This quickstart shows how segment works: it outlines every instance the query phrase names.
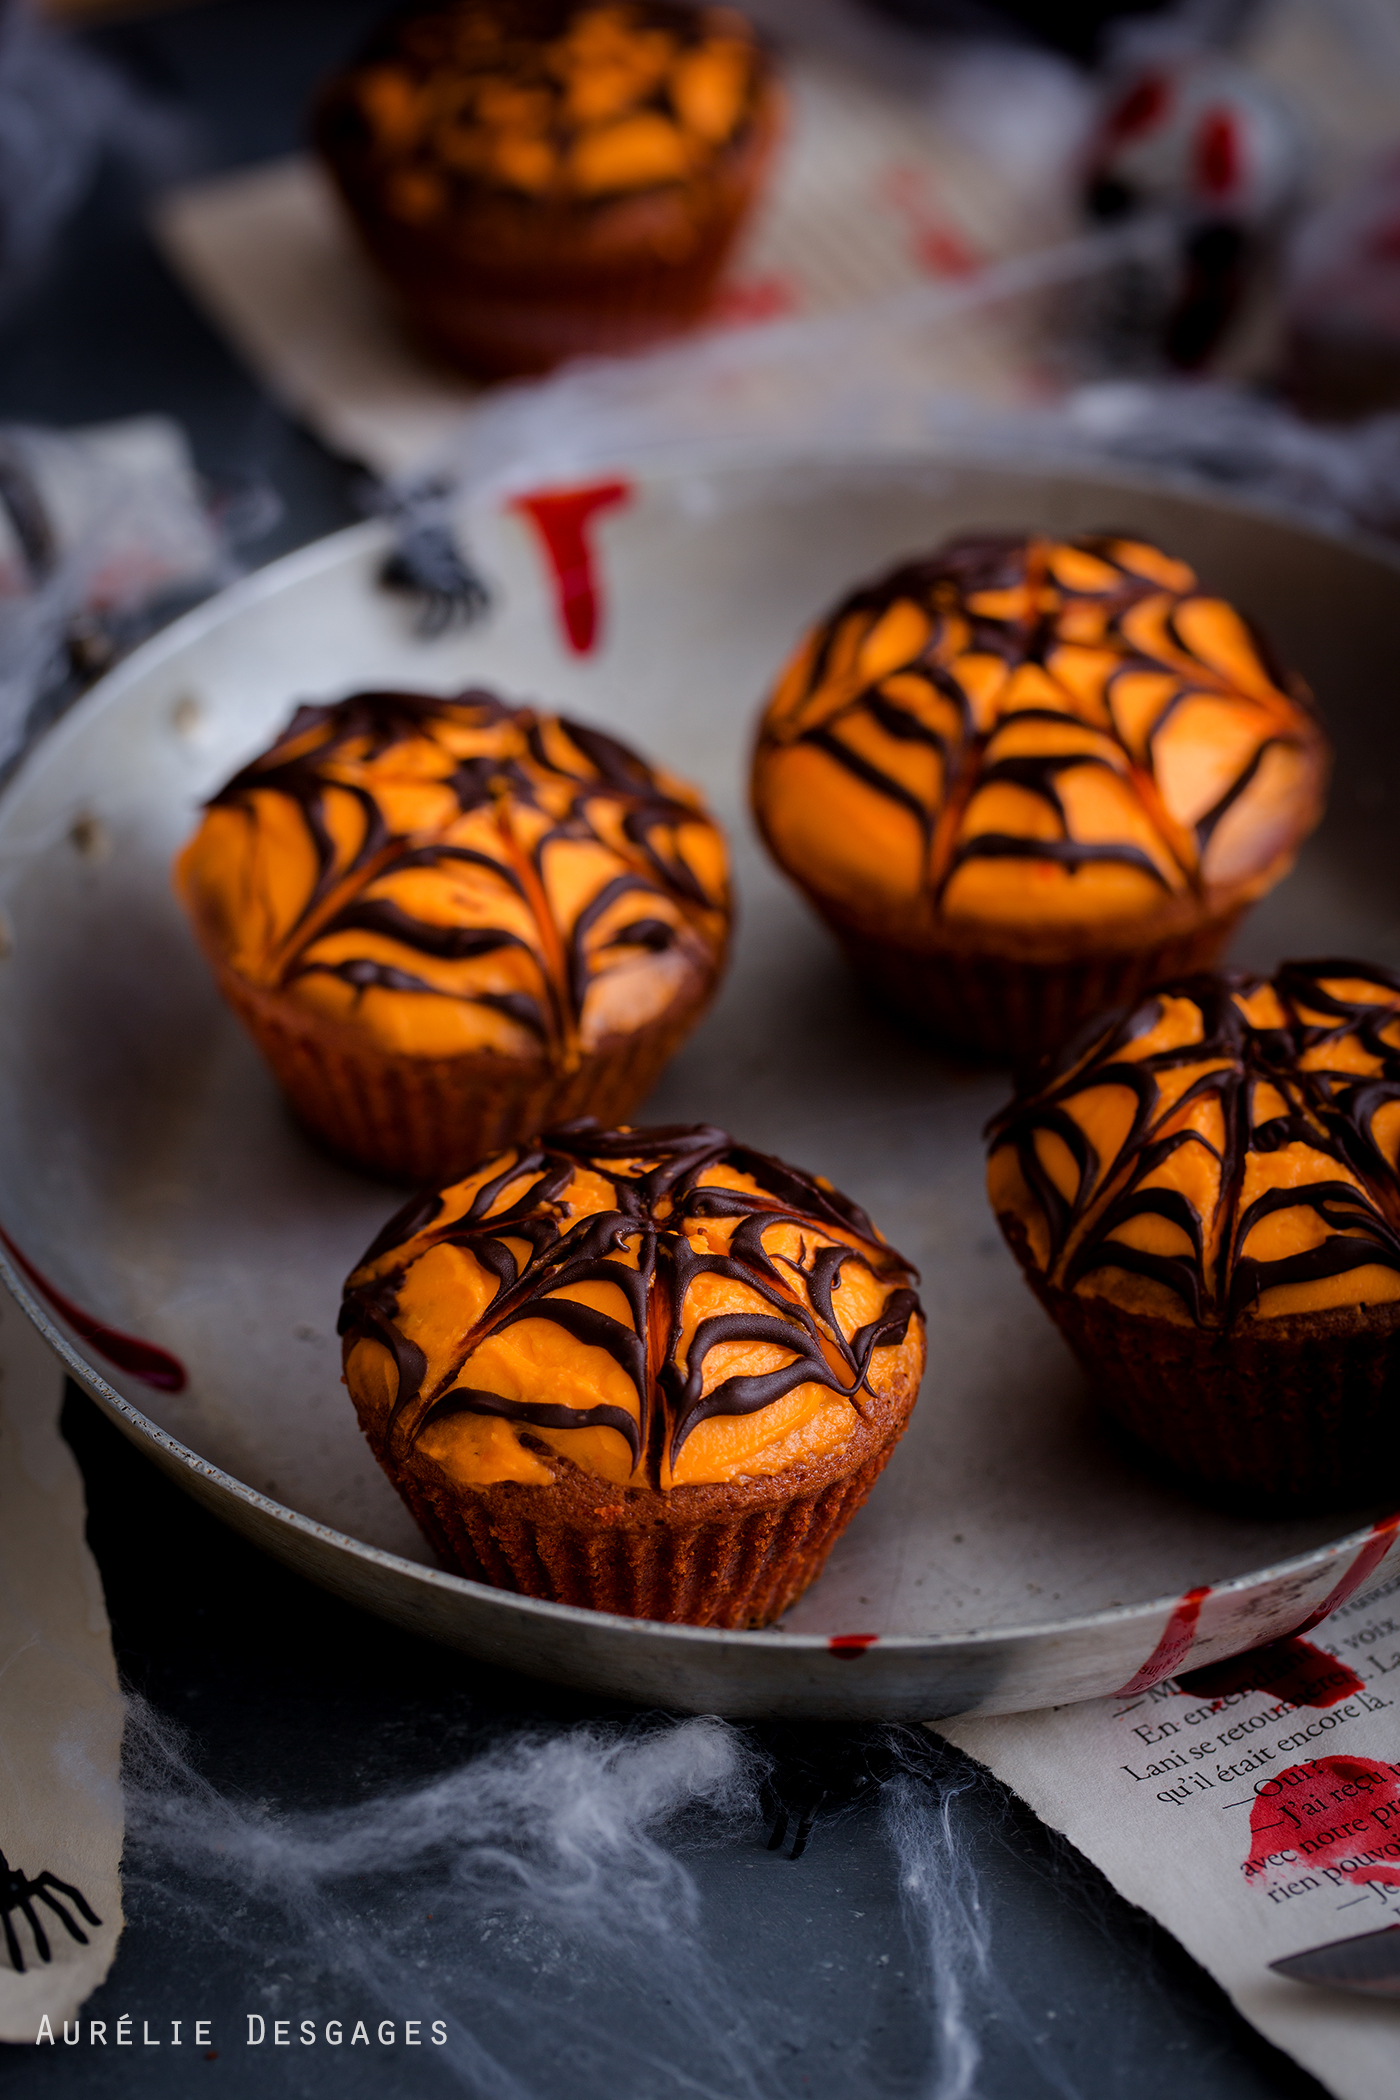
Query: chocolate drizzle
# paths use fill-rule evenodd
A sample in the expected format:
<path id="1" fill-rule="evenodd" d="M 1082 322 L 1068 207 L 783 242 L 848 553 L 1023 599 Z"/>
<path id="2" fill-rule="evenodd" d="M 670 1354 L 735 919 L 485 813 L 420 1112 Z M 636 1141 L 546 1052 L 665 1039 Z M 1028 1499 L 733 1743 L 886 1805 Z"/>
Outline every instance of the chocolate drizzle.
<path id="1" fill-rule="evenodd" d="M 862 1406 L 875 1350 L 901 1344 L 919 1310 L 912 1271 L 852 1202 L 793 1167 L 742 1146 L 710 1126 L 607 1131 L 586 1118 L 499 1158 L 459 1213 L 449 1192 L 415 1199 L 385 1230 L 347 1284 L 340 1324 L 348 1352 L 361 1337 L 379 1341 L 395 1359 L 397 1388 L 387 1424 L 388 1447 L 404 1454 L 430 1425 L 458 1413 L 503 1417 L 517 1424 L 554 1429 L 613 1428 L 627 1441 L 635 1477 L 659 1486 L 697 1424 L 714 1415 L 749 1415 L 814 1382 Z M 584 1409 L 499 1394 L 472 1380 L 473 1359 L 487 1340 L 526 1320 L 550 1322 L 585 1347 L 604 1351 L 633 1387 L 636 1411 L 606 1403 Z M 427 1358 L 399 1325 L 399 1295 L 411 1266 L 440 1245 L 461 1248 L 496 1281 L 495 1295 L 430 1376 Z M 877 1315 L 847 1335 L 832 1301 L 847 1265 L 861 1265 L 886 1291 Z M 789 1358 L 771 1369 L 723 1376 L 705 1391 L 707 1358 L 718 1345 L 768 1343 Z M 721 1278 L 759 1297 L 763 1306 L 697 1317 L 689 1302 L 694 1285 L 705 1276 Z M 583 1285 L 613 1285 L 626 1300 L 630 1323 L 559 1292 Z M 584 1209 L 569 1200 L 580 1174 L 605 1180 L 613 1198 L 608 1207 Z M 779 1223 L 798 1227 L 799 1256 L 765 1248 L 764 1235 Z M 706 1221 L 732 1223 L 725 1253 L 707 1244 Z M 727 1185 L 726 1179 L 749 1178 L 758 1188 Z"/>
<path id="2" fill-rule="evenodd" d="M 256 828 L 261 798 L 274 794 L 295 806 L 314 855 L 314 879 L 294 919 L 266 960 L 266 980 L 282 988 L 315 976 L 335 978 L 358 994 L 373 989 L 421 994 L 495 1009 L 526 1030 L 554 1056 L 570 1053 L 592 984 L 630 950 L 656 954 L 680 945 L 708 964 L 723 944 L 728 899 L 709 890 L 677 842 L 680 827 L 710 824 L 700 802 L 677 799 L 641 757 L 598 729 L 509 704 L 475 688 L 450 699 L 388 691 L 363 693 L 332 706 L 303 706 L 274 746 L 231 779 L 208 807 L 243 811 Z M 515 915 L 516 927 L 489 922 L 490 902 L 478 906 L 485 923 L 445 923 L 415 911 L 407 900 L 425 873 L 450 876 L 454 866 L 481 871 Z M 602 880 L 590 882 L 566 922 L 550 902 L 544 864 L 552 848 L 565 843 L 603 847 Z M 475 962 L 510 950 L 531 956 L 530 989 L 468 983 L 432 966 Z M 388 811 L 403 787 L 444 791 L 451 804 L 440 822 L 415 830 L 398 830 Z M 332 795 L 349 796 L 358 809 L 359 837 L 350 848 L 328 809 Z M 476 736 L 491 748 L 454 761 L 453 752 Z M 470 830 L 474 844 L 454 835 L 474 814 L 491 820 Z M 617 924 L 615 906 L 635 898 L 635 914 Z M 362 955 L 344 936 L 367 936 Z M 401 777 L 391 761 L 401 746 L 405 760 Z"/>
<path id="3" fill-rule="evenodd" d="M 1316 1285 L 1375 1266 L 1400 1275 L 1400 1113 L 1384 1113 L 1400 1100 L 1400 974 L 1345 960 L 1286 963 L 1272 982 L 1238 972 L 1181 979 L 1067 1048 L 1044 1083 L 1015 1101 L 991 1126 L 993 1191 L 1014 1239 L 1024 1247 L 1037 1220 L 1044 1239 L 1035 1266 L 1065 1290 L 1115 1270 L 1149 1279 L 1172 1293 L 1197 1326 L 1229 1329 L 1259 1308 L 1262 1294 L 1280 1287 Z M 1285 1251 L 1261 1256 L 1250 1251 L 1255 1231 L 1296 1212 Z M 1145 1219 L 1161 1219 L 1187 1243 L 1174 1252 L 1143 1244 Z M 1012 1152 L 1024 1197 L 1008 1199 L 1004 1158 Z M 1128 1126 L 1108 1107 L 1115 1089 L 1132 1097 Z M 1101 1158 L 1094 1131 L 1112 1133 L 1113 1150 Z M 1190 1191 L 1216 1190 L 1207 1208 Z M 1269 1155 L 1288 1155 L 1270 1175 Z"/>
<path id="4" fill-rule="evenodd" d="M 1073 874 L 1092 863 L 1115 862 L 1147 878 L 1163 900 L 1204 890 L 1212 879 L 1208 848 L 1224 817 L 1256 782 L 1270 752 L 1310 755 L 1295 793 L 1300 823 L 1319 790 L 1322 739 L 1302 692 L 1277 685 L 1264 647 L 1234 614 L 1200 593 L 1191 570 L 1134 541 L 1096 535 L 1067 542 L 1012 537 L 960 540 L 847 596 L 793 666 L 768 710 L 759 743 L 760 774 L 786 750 L 806 745 L 917 822 L 925 887 L 936 909 L 953 908 L 958 876 L 971 862 L 1048 862 Z M 1227 706 L 1230 774 L 1203 809 L 1192 798 L 1200 768 L 1178 747 L 1169 766 L 1160 763 L 1168 742 L 1197 740 L 1175 720 L 1193 698 Z M 1078 822 L 1064 791 L 1065 778 L 1086 768 L 1114 776 L 1119 817 Z M 1201 612 L 1227 619 L 1243 683 L 1204 657 L 1182 628 Z M 981 816 L 977 800 L 997 786 L 1019 791 L 1025 826 Z M 776 770 L 759 793 L 759 809 L 771 831 Z M 915 749 L 937 754 L 936 768 L 914 758 Z"/>

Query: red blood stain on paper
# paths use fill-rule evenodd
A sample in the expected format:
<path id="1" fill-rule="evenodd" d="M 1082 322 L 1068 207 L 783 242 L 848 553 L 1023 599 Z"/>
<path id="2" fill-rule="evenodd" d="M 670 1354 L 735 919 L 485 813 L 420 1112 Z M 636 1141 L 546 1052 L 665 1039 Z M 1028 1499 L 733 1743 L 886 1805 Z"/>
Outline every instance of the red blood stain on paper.
<path id="1" fill-rule="evenodd" d="M 1151 129 L 1165 117 L 1172 97 L 1171 83 L 1167 76 L 1157 73 L 1148 73 L 1135 83 L 1109 113 L 1103 124 L 1102 133 L 1105 140 L 1112 143 L 1122 143 Z"/>
<path id="2" fill-rule="evenodd" d="M 588 654 L 595 647 L 602 616 L 602 595 L 597 576 L 590 527 L 596 514 L 630 500 L 632 485 L 624 480 L 612 480 L 580 487 L 544 490 L 514 499 L 511 507 L 528 518 L 538 533 L 552 573 L 561 625 L 574 654 Z"/>
<path id="3" fill-rule="evenodd" d="M 1297 1707 L 1327 1708 L 1364 1689 L 1362 1681 L 1350 1667 L 1302 1638 L 1291 1637 L 1224 1661 L 1181 1674 L 1177 1681 L 1180 1691 L 1191 1696 L 1208 1698 L 1216 1711 L 1231 1695 L 1256 1690 Z"/>
<path id="4" fill-rule="evenodd" d="M 1334 1881 L 1379 1882 L 1400 1887 L 1400 1765 L 1365 1757 L 1335 1755 L 1288 1767 L 1259 1785 L 1250 1818 L 1251 1848 L 1243 1868 L 1246 1878 L 1292 1880 L 1310 1872 Z"/>
<path id="5" fill-rule="evenodd" d="M 887 170 L 879 185 L 883 198 L 905 217 L 915 260 L 923 271 L 936 277 L 967 277 L 980 272 L 984 260 L 952 222 L 938 208 L 929 193 L 928 170 L 910 163 L 896 163 Z"/>
<path id="6" fill-rule="evenodd" d="M 790 279 L 774 272 L 765 275 L 733 282 L 721 287 L 713 307 L 714 316 L 721 322 L 736 325 L 759 323 L 798 312 L 801 302 L 796 286 Z"/>
<path id="7" fill-rule="evenodd" d="M 1152 1653 L 1133 1678 L 1112 1696 L 1123 1698 L 1144 1692 L 1168 1677 L 1176 1676 L 1193 1643 L 1203 1602 L 1210 1593 L 1210 1585 L 1189 1589 L 1173 1609 L 1162 1635 Z"/>
<path id="8" fill-rule="evenodd" d="M 1230 110 L 1216 109 L 1206 113 L 1199 124 L 1194 143 L 1194 183 L 1199 193 L 1216 200 L 1225 199 L 1239 187 L 1243 174 L 1241 142 L 1238 120 Z"/>
<path id="9" fill-rule="evenodd" d="M 186 1371 L 179 1359 L 163 1349 L 111 1327 L 86 1314 L 46 1279 L 6 1233 L 0 1228 L 0 1241 L 27 1278 L 36 1286 L 63 1320 L 108 1361 L 151 1387 L 170 1392 L 181 1392 L 188 1383 Z"/>
<path id="10" fill-rule="evenodd" d="M 830 1653 L 836 1656 L 845 1657 L 861 1655 L 878 1642 L 879 1636 L 873 1633 L 859 1633 L 830 1637 L 827 1644 Z"/>
<path id="11" fill-rule="evenodd" d="M 1301 1636 L 1312 1630 L 1351 1597 L 1384 1559 L 1394 1543 L 1400 1527 L 1400 1511 L 1386 1518 L 1377 1520 L 1352 1565 L 1323 1601 L 1294 1632 Z"/>

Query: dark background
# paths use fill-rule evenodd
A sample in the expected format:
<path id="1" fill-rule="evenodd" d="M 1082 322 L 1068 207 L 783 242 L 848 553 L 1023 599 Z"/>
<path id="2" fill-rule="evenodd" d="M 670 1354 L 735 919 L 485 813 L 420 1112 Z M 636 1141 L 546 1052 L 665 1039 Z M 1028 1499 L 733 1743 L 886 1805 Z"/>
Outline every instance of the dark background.
<path id="1" fill-rule="evenodd" d="M 86 1475 L 90 1540 L 104 1578 L 118 1664 L 126 1683 L 183 1732 L 190 1763 L 220 1793 L 276 1811 L 340 1807 L 450 1771 L 483 1746 L 520 1731 L 636 1725 L 567 1694 L 488 1671 L 361 1616 L 254 1553 L 166 1483 L 72 1387 L 63 1425 Z M 996 1985 L 969 2004 L 984 2053 L 974 2090 L 984 2100 L 1032 2100 L 1041 2093 L 1142 2100 L 1302 2100 L 1323 2090 L 1261 2041 L 1183 1951 L 985 1776 L 955 1802 L 989 1926 Z M 249 552 L 259 562 L 354 518 L 354 475 L 271 404 L 172 279 L 145 233 L 142 182 L 113 160 L 0 325 L 0 419 L 71 425 L 157 409 L 183 422 L 204 475 L 227 492 L 267 484 L 280 499 L 280 517 Z M 926 1952 L 906 1929 L 877 1793 L 872 1785 L 839 1814 L 824 1813 L 801 1861 L 766 1850 L 762 1825 L 729 1830 L 685 1855 L 703 1895 L 702 1939 L 750 2020 L 766 2026 L 764 2094 L 936 2096 L 933 1995 Z M 127 1926 L 112 1974 L 83 2014 L 114 2021 L 210 2018 L 221 2046 L 211 2059 L 196 2051 L 0 2047 L 0 2089 L 9 2094 L 259 2092 L 411 2094 L 453 2082 L 431 2051 L 244 2048 L 244 2014 L 267 2006 L 324 2018 L 359 2013 L 334 1984 L 335 1951 L 279 1933 L 262 1946 L 257 1916 L 237 1920 L 164 1887 L 132 1847 Z M 142 87 L 187 118 L 186 165 L 208 170 L 292 150 L 312 82 L 355 43 L 383 0 L 227 0 L 102 30 L 90 39 Z M 592 1984 L 525 1943 L 491 1970 L 538 2003 L 533 2029 L 503 2021 L 493 2037 L 519 2100 L 641 2100 L 693 2091 L 728 2096 L 692 2035 L 645 1986 L 599 2001 L 616 2034 L 649 2038 L 650 2069 L 625 2045 L 580 2057 L 559 2010 Z M 888 1764 L 877 1735 L 811 1728 L 796 1742 L 757 1735 L 764 1750 L 846 1776 Z M 480 1948 L 436 1944 L 429 1965 L 482 1963 Z M 946 1785 L 962 1761 L 933 1750 L 928 1783 Z"/>

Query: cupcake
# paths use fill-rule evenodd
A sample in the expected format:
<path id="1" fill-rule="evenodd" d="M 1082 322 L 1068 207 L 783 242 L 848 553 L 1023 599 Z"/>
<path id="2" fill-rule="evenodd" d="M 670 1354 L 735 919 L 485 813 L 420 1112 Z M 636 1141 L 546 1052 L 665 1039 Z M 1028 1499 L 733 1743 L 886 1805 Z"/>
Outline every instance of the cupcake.
<path id="1" fill-rule="evenodd" d="M 590 1111 L 616 1119 L 638 1103 L 706 1006 L 723 968 L 729 923 L 725 841 L 696 792 L 600 731 L 474 690 L 453 698 L 381 692 L 299 710 L 278 741 L 219 791 L 177 863 L 175 882 L 223 993 L 267 1058 L 299 1120 L 326 1146 L 358 1165 L 399 1180 L 443 1182 L 540 1124 Z"/>
<path id="2" fill-rule="evenodd" d="M 758 190 L 778 130 L 779 98 L 771 64 L 749 24 L 737 13 L 670 0 L 451 0 L 393 17 L 355 62 L 323 89 L 314 119 L 315 140 L 372 260 L 429 346 L 483 378 L 541 372 L 570 356 L 634 350 L 697 322 Z"/>
<path id="3" fill-rule="evenodd" d="M 1322 810 L 1329 752 L 1303 686 L 1275 671 L 1243 618 L 1222 600 L 1204 595 L 1188 566 L 1137 540 L 1094 536 L 1065 543 L 1032 537 L 961 540 L 854 593 L 809 635 L 781 678 L 762 723 L 752 780 L 755 814 L 773 855 L 835 931 L 858 972 L 900 1013 L 953 1047 L 1031 1062 L 1105 1007 L 1135 999 L 1153 981 L 1213 963 L 1245 908 L 1282 877 Z"/>
<path id="4" fill-rule="evenodd" d="M 762 1625 L 778 1617 L 817 1576 L 836 1537 L 869 1492 L 909 1419 L 924 1363 L 924 1328 L 911 1270 L 856 1206 L 826 1183 L 703 1126 L 609 1130 L 582 1119 L 488 1160 L 460 1182 L 414 1200 L 382 1233 L 347 1283 L 341 1317 L 346 1381 L 371 1449 L 445 1564 L 472 1578 L 529 1595 L 631 1616 L 727 1627 Z"/>
<path id="5" fill-rule="evenodd" d="M 1319 1507 L 1372 1499 L 1400 1478 L 1400 976 L 1364 963 L 1287 963 L 1272 981 L 1236 972 L 1182 978 L 1103 1022 L 992 1124 L 989 1175 L 991 1203 L 1032 1288 L 1065 1335 L 1102 1403 L 1145 1447 L 1195 1483 L 1259 1505 Z"/>

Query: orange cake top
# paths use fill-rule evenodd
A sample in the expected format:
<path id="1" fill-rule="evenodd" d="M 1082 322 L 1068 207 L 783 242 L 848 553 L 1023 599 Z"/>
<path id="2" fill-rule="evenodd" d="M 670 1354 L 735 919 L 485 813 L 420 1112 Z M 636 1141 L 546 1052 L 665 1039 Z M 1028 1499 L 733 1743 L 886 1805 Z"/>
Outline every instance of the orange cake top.
<path id="1" fill-rule="evenodd" d="M 217 793 L 177 864 L 176 881 L 210 956 L 250 985 L 279 992 L 335 1021 L 352 1023 L 387 1051 L 445 1057 L 479 1050 L 552 1060 L 562 1069 L 608 1038 L 637 1030 L 715 974 L 728 934 L 726 843 L 696 793 L 601 731 L 472 690 L 454 698 L 378 692 L 299 710 L 279 740 Z"/>
<path id="2" fill-rule="evenodd" d="M 1320 813 L 1327 763 L 1325 742 L 1301 687 L 1281 682 L 1246 623 L 1226 602 L 1202 592 L 1190 567 L 1144 543 L 1110 536 L 1058 541 L 1034 537 L 959 541 L 856 592 L 810 634 L 782 676 L 764 717 L 755 766 L 755 807 L 775 856 L 802 885 L 855 921 L 914 937 L 939 921 L 987 927 L 1069 928 L 1138 919 L 1175 900 L 1257 894 L 1277 878 Z"/>
<path id="3" fill-rule="evenodd" d="M 988 1184 L 993 1205 L 1020 1257 L 1052 1285 L 1177 1322 L 1230 1329 L 1246 1321 L 1400 1300 L 1400 975 L 1364 963 L 1325 961 L 1286 964 L 1272 981 L 1238 973 L 1186 978 L 1149 996 L 1129 1014 L 1110 1016 L 1088 1048 L 1066 1050 L 1053 1076 L 1014 1103 L 993 1125 Z"/>
<path id="4" fill-rule="evenodd" d="M 358 64 L 331 84 L 322 101 L 317 128 L 323 149 L 338 163 L 347 152 L 382 173 L 389 212 L 409 224 L 430 223 L 468 195 L 489 192 L 546 201 L 591 202 L 679 183 L 704 172 L 753 125 L 770 89 L 770 64 L 750 25 L 735 11 L 651 0 L 596 5 L 596 0 L 455 0 L 396 19 L 379 34 Z"/>
<path id="5" fill-rule="evenodd" d="M 744 1147 L 712 1127 L 604 1130 L 589 1118 L 494 1158 L 455 1186 L 417 1198 L 391 1222 L 348 1281 L 341 1318 L 347 1381 L 374 1440 L 392 1462 L 417 1449 L 462 1483 L 551 1482 L 563 1461 L 610 1483 L 661 1488 L 772 1476 L 843 1447 L 869 1401 L 923 1369 L 923 1324 L 909 1265 L 883 1241 L 863 1212 L 824 1181 Z"/>

